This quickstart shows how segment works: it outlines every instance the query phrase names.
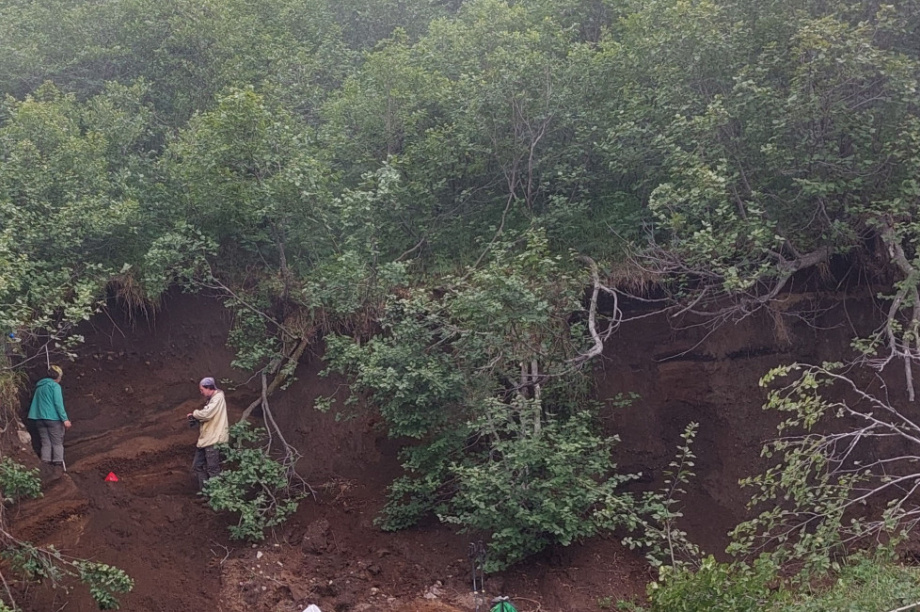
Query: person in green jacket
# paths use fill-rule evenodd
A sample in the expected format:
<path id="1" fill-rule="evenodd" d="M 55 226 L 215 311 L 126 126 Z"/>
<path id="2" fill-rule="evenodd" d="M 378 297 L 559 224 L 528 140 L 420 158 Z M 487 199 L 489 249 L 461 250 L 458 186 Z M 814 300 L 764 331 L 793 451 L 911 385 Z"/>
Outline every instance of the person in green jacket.
<path id="1" fill-rule="evenodd" d="M 41 441 L 41 458 L 43 462 L 59 466 L 64 466 L 64 453 L 63 442 L 65 430 L 71 428 L 71 423 L 65 410 L 60 382 L 63 375 L 63 370 L 59 366 L 51 365 L 48 371 L 48 376 L 38 381 L 28 414 L 28 418 L 34 421 Z"/>

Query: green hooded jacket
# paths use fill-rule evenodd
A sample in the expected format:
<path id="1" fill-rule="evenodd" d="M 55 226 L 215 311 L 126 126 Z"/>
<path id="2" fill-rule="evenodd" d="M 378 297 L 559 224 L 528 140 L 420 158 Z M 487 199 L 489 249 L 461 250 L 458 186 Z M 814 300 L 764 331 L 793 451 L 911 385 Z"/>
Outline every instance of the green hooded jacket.
<path id="1" fill-rule="evenodd" d="M 64 406 L 61 386 L 54 380 L 50 378 L 42 378 L 37 384 L 28 415 L 28 419 L 39 419 L 65 421 L 69 420 L 66 412 Z"/>

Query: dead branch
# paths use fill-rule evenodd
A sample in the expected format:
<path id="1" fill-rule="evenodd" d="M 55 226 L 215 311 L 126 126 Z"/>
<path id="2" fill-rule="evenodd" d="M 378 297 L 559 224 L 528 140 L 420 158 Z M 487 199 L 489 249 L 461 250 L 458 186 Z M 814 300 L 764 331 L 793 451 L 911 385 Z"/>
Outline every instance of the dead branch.
<path id="1" fill-rule="evenodd" d="M 609 338 L 612 333 L 619 325 L 623 317 L 623 313 L 619 308 L 618 295 L 617 291 L 610 288 L 601 283 L 596 262 L 588 256 L 582 256 L 578 258 L 586 262 L 590 268 L 592 279 L 592 293 L 588 310 L 588 329 L 593 341 L 592 347 L 586 352 L 578 355 L 569 361 L 573 365 L 577 366 L 601 354 L 604 348 L 604 344 Z M 597 328 L 597 312 L 598 298 L 601 290 L 610 295 L 614 299 L 613 313 L 606 330 L 601 334 Z"/>
<path id="2" fill-rule="evenodd" d="M 690 279 L 695 288 L 686 296 L 671 292 L 669 298 L 674 307 L 670 309 L 672 318 L 691 313 L 704 319 L 714 328 L 726 323 L 737 322 L 772 304 L 798 272 L 828 262 L 831 253 L 829 247 L 822 247 L 792 259 L 787 258 L 781 253 L 773 252 L 769 255 L 776 261 L 769 274 L 761 274 L 750 289 L 730 292 L 724 288 L 725 276 L 708 266 L 694 264 L 686 260 L 680 253 L 658 246 L 653 242 L 650 248 L 632 258 L 637 267 L 658 278 L 679 278 Z M 663 282 L 659 287 L 667 293 L 668 285 Z"/>
<path id="3" fill-rule="evenodd" d="M 272 395 L 277 388 L 288 378 L 287 370 L 282 370 L 282 364 L 286 361 L 297 364 L 309 344 L 309 338 L 301 338 L 300 342 L 296 348 L 290 355 L 278 358 L 272 361 L 268 368 L 269 374 L 275 376 L 267 389 L 263 389 L 263 396 L 251 403 L 242 414 L 239 421 L 243 421 L 248 419 L 255 408 L 262 404 L 267 404 L 267 396 Z M 265 373 L 263 370 L 263 380 Z"/>
<path id="4" fill-rule="evenodd" d="M 920 601 L 919 601 L 888 611 L 890 612 L 907 612 L 913 610 L 920 609 Z"/>
<path id="5" fill-rule="evenodd" d="M 224 292 L 243 306 L 261 318 L 270 323 L 291 338 L 297 338 L 299 335 L 293 332 L 264 312 L 242 299 L 239 295 L 226 285 L 219 280 L 211 273 L 209 276 L 214 285 L 210 285 L 200 281 L 198 285 L 206 289 L 219 290 Z"/>
<path id="6" fill-rule="evenodd" d="M 911 402 L 915 401 L 915 393 L 913 383 L 913 363 L 920 360 L 920 293 L 917 280 L 920 274 L 907 257 L 895 230 L 894 220 L 886 214 L 881 220 L 881 237 L 887 248 L 890 259 L 902 274 L 904 279 L 893 298 L 884 325 L 877 335 L 886 338 L 888 353 L 883 357 L 864 360 L 880 372 L 892 361 L 896 359 L 903 360 L 908 397 Z M 911 304 L 905 330 L 901 331 L 898 316 L 907 304 Z"/>
<path id="7" fill-rule="evenodd" d="M 264 371 L 261 376 L 262 386 L 261 400 L 263 412 L 263 416 L 268 434 L 266 452 L 270 454 L 273 443 L 273 435 L 277 435 L 280 441 L 282 458 L 280 464 L 284 467 L 289 485 L 294 488 L 302 488 L 308 490 L 315 500 L 316 492 L 296 470 L 296 465 L 303 456 L 297 449 L 286 440 L 282 430 L 275 420 L 268 402 L 268 392 L 267 377 Z"/>

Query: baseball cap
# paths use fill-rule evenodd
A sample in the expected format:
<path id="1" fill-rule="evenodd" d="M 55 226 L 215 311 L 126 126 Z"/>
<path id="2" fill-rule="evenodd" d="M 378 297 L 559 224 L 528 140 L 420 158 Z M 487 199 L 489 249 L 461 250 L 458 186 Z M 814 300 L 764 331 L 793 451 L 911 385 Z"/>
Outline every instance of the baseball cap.
<path id="1" fill-rule="evenodd" d="M 203 387 L 216 387 L 216 383 L 214 377 L 205 377 L 200 381 L 199 385 Z"/>

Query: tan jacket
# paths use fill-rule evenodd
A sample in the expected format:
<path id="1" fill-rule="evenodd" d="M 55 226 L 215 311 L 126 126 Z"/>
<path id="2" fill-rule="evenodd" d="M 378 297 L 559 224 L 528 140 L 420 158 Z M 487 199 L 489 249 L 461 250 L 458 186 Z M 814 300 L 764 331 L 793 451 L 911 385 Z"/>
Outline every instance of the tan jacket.
<path id="1" fill-rule="evenodd" d="M 209 399 L 208 403 L 202 408 L 192 412 L 192 416 L 201 422 L 197 447 L 202 448 L 229 441 L 229 428 L 226 402 L 223 391 L 217 390 Z"/>

